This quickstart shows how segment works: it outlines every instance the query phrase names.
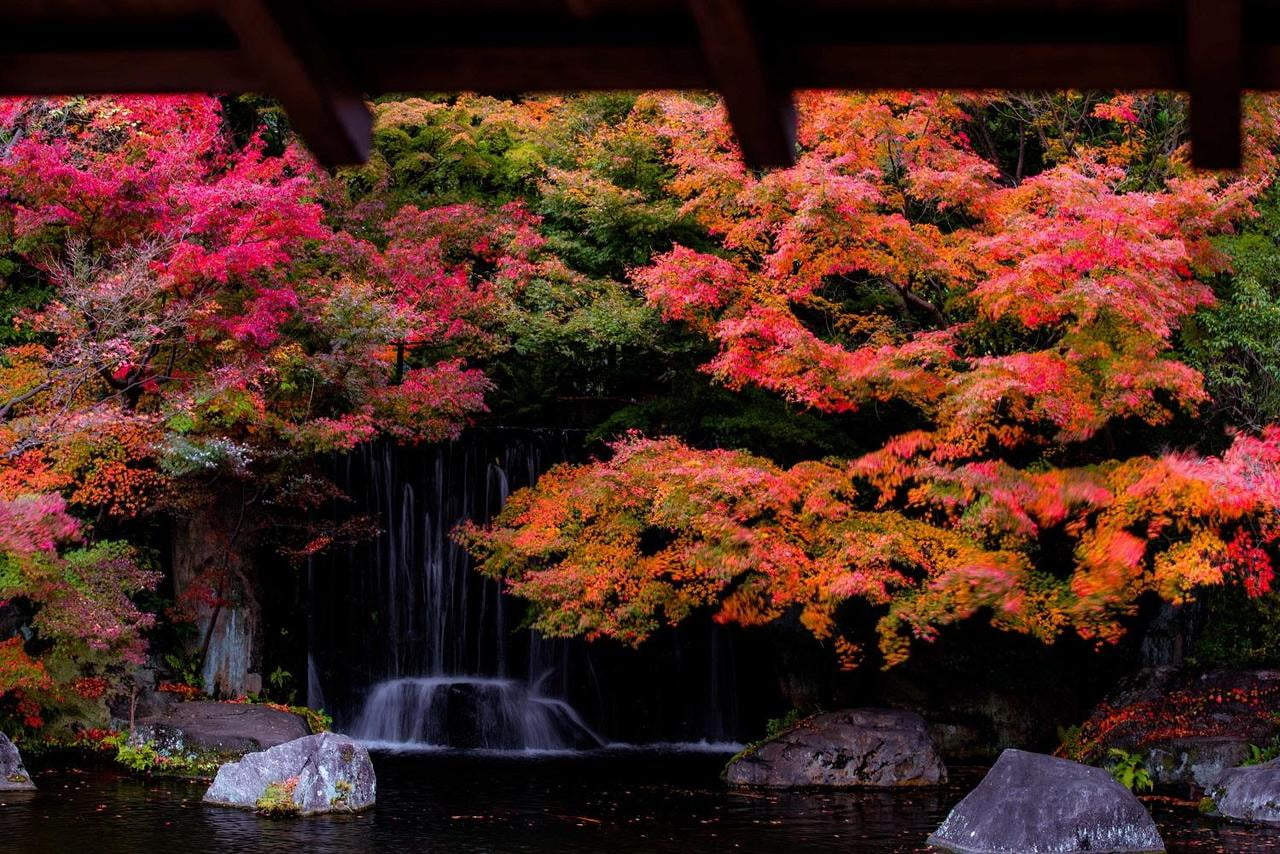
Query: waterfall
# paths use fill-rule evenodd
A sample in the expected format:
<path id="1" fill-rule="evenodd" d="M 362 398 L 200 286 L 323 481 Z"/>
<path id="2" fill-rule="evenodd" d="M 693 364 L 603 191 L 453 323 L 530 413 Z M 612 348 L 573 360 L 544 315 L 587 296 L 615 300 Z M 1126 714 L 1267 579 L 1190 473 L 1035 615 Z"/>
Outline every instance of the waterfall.
<path id="1" fill-rule="evenodd" d="M 450 536 L 460 521 L 490 521 L 514 491 L 532 484 L 552 465 L 583 459 L 583 434 L 574 430 L 475 429 L 456 441 L 411 447 L 375 442 L 334 460 L 331 476 L 352 501 L 342 512 L 370 516 L 380 532 L 373 540 L 315 557 L 307 566 L 307 696 L 312 705 L 325 700 L 338 725 L 375 744 L 548 750 L 599 746 L 601 740 L 584 720 L 613 738 L 656 741 L 726 741 L 736 737 L 737 686 L 732 634 L 709 623 L 669 632 L 643 655 L 615 645 L 599 647 L 576 641 L 546 638 L 522 626 L 525 605 L 504 595 L 497 583 L 475 573 L 469 556 Z"/>
<path id="2" fill-rule="evenodd" d="M 324 696 L 313 655 L 307 654 L 307 678 L 306 701 L 309 707 L 315 709 L 322 709 L 326 707 Z"/>
<path id="3" fill-rule="evenodd" d="M 422 746 L 501 750 L 560 750 L 599 747 L 604 744 L 566 701 L 537 696 L 530 687 L 512 680 L 490 678 L 430 677 L 392 679 L 376 685 L 351 729 L 354 736 L 368 743 L 398 746 Z"/>
<path id="4" fill-rule="evenodd" d="M 349 550 L 346 569 L 329 565 L 325 584 L 319 581 L 314 563 L 307 574 L 312 591 L 336 586 L 337 603 L 362 606 L 374 628 L 364 647 L 375 651 L 363 702 L 348 717 L 351 733 L 372 743 L 514 750 L 557 750 L 599 746 L 602 742 L 564 699 L 543 695 L 538 688 L 549 673 L 531 669 L 525 681 L 509 678 L 508 643 L 512 631 L 504 597 L 495 582 L 476 576 L 465 551 L 451 539 L 451 530 L 463 520 L 488 521 L 503 507 L 513 489 L 530 484 L 550 465 L 570 459 L 580 441 L 567 431 L 498 431 L 481 434 L 481 439 L 402 450 L 387 442 L 362 448 L 338 464 L 339 483 L 358 506 L 377 520 L 381 532 L 369 550 Z M 308 658 L 307 696 L 324 697 L 316 661 L 317 638 L 333 631 L 313 615 L 308 632 L 312 651 Z"/>

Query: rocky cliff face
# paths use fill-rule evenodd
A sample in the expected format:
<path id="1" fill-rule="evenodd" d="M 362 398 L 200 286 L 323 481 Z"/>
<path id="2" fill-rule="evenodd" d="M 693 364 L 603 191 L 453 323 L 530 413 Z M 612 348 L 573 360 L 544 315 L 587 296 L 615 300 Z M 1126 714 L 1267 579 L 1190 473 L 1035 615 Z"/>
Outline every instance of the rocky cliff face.
<path id="1" fill-rule="evenodd" d="M 178 604 L 190 610 L 199 629 L 190 651 L 202 655 L 205 689 L 216 695 L 239 696 L 262 691 L 262 612 L 257 570 L 250 556 L 258 533 L 251 507 L 245 507 L 238 501 L 226 500 L 202 504 L 175 520 L 172 544 L 173 583 Z"/>

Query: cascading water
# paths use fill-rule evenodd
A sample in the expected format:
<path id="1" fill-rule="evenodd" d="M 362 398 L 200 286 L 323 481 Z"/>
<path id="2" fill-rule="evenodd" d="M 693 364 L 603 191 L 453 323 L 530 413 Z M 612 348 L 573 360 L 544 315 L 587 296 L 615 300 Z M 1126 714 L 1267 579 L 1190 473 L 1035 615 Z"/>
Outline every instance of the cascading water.
<path id="1" fill-rule="evenodd" d="M 356 737 L 382 744 L 526 750 L 578 749 L 602 744 L 579 710 L 613 737 L 674 741 L 724 741 L 734 738 L 734 704 L 723 701 L 736 695 L 732 639 L 721 629 L 708 626 L 665 634 L 645 657 L 619 648 L 590 647 L 581 642 L 545 639 L 521 626 L 522 604 L 507 599 L 496 583 L 473 572 L 468 554 L 449 537 L 453 528 L 463 520 L 487 521 L 500 510 L 512 491 L 533 483 L 550 465 L 582 458 L 582 435 L 568 430 L 474 430 L 458 441 L 407 449 L 384 443 L 367 446 L 337 461 L 334 478 L 352 500 L 354 512 L 373 517 L 381 533 L 373 540 L 318 559 L 308 567 L 307 688 L 309 698 L 330 700 L 329 711 Z"/>
<path id="2" fill-rule="evenodd" d="M 556 750 L 599 747 L 604 744 L 566 701 L 536 696 L 525 684 L 510 680 L 487 678 L 430 677 L 393 679 L 376 685 L 351 729 L 356 736 L 369 743 L 397 745 L 415 744 L 445 747 L 502 750 Z"/>

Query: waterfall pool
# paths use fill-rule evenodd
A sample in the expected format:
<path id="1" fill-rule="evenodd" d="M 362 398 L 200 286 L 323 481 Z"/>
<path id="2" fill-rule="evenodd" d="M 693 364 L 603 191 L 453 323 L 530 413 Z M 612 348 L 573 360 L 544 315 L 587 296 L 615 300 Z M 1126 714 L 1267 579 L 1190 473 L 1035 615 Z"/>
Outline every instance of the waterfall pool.
<path id="1" fill-rule="evenodd" d="M 407 754 L 375 753 L 379 792 L 375 810 L 355 817 L 279 820 L 201 805 L 202 785 L 169 781 L 142 782 L 102 769 L 35 771 L 39 793 L 0 797 L 0 835 L 9 850 L 29 854 L 157 852 L 305 852 L 312 854 L 379 852 L 435 852 L 457 854 L 512 852 L 608 852 L 612 854 L 715 852 L 926 852 L 925 837 L 982 774 L 982 769 L 958 769 L 953 783 L 942 788 L 891 793 L 730 793 L 717 779 L 725 755 L 703 751 L 630 750 L 595 751 L 574 755 L 479 755 L 453 751 Z M 1151 804 L 1170 852 L 1280 852 L 1280 832 L 1224 824 L 1201 818 L 1191 809 Z"/>

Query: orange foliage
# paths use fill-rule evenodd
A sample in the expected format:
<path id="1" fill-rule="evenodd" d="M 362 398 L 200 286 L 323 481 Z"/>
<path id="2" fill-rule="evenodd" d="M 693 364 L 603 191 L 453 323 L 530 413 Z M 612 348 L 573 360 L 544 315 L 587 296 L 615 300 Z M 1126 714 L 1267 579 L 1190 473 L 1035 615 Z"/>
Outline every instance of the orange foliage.
<path id="1" fill-rule="evenodd" d="M 796 608 L 804 625 L 852 664 L 861 654 L 856 638 L 839 637 L 835 609 L 852 598 L 880 607 L 879 646 L 886 663 L 903 660 L 913 639 L 931 640 L 942 625 L 985 612 L 995 626 L 1050 639 L 1067 629 L 1100 641 L 1115 639 L 1145 592 L 1180 602 L 1205 585 L 1240 583 L 1252 592 L 1268 589 L 1280 518 L 1280 427 L 1260 436 L 1240 435 L 1220 458 L 1177 452 L 1113 460 L 1097 454 L 1097 440 L 1120 424 L 1163 425 L 1207 401 L 1199 373 L 1170 356 L 1178 326 L 1214 299 L 1203 278 L 1225 268 L 1211 240 L 1251 213 L 1250 199 L 1267 186 L 1279 124 L 1273 99 L 1251 99 L 1249 167 L 1237 176 L 1196 175 L 1175 155 L 1160 186 L 1145 189 L 1128 170 L 1146 139 L 1145 100 L 1121 95 L 1096 103 L 1092 118 L 1113 123 L 1112 145 L 1062 146 L 1058 161 L 1034 176 L 1006 175 L 976 152 L 967 132 L 972 115 L 1000 97 L 891 92 L 862 95 L 810 93 L 802 97 L 798 165 L 759 176 L 743 168 L 719 104 L 682 96 L 652 96 L 653 130 L 671 145 L 672 190 L 721 244 L 710 253 L 677 246 L 633 272 L 633 280 L 665 318 L 708 336 L 719 351 L 704 369 L 731 388 L 760 387 L 822 413 L 862 413 L 888 400 L 912 410 L 919 425 L 855 460 L 800 464 L 788 470 L 742 452 L 693 449 L 675 440 L 626 439 L 605 462 L 550 472 L 533 490 L 518 494 L 493 525 L 461 532 L 483 569 L 534 603 L 538 628 L 551 634 L 608 635 L 636 644 L 658 626 L 706 606 L 720 619 L 754 625 Z"/>

